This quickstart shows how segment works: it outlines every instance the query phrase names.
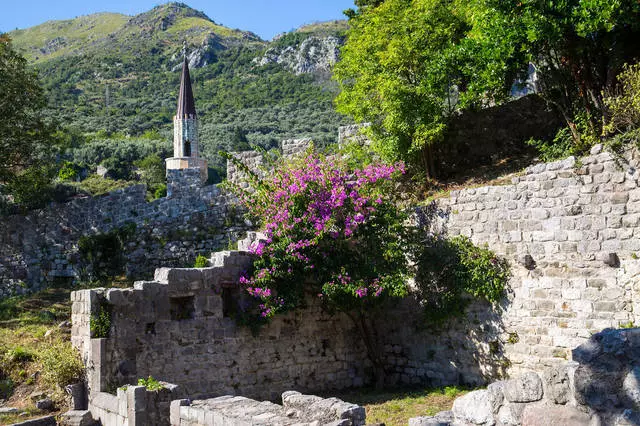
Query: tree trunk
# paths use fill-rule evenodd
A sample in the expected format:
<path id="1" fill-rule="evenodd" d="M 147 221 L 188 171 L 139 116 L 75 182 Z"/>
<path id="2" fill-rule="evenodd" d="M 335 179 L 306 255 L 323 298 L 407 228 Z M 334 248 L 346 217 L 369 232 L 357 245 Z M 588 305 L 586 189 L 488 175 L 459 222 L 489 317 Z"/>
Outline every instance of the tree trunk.
<path id="1" fill-rule="evenodd" d="M 435 165 L 433 155 L 433 150 L 431 144 L 427 144 L 422 150 L 421 154 L 423 165 L 425 172 L 427 181 L 431 180 L 436 178 L 435 170 Z"/>
<path id="2" fill-rule="evenodd" d="M 383 389 L 386 375 L 385 374 L 383 356 L 381 348 L 380 348 L 378 336 L 374 326 L 368 322 L 365 314 L 361 311 L 354 313 L 348 313 L 349 318 L 352 320 L 359 332 L 365 346 L 367 352 L 367 356 L 372 363 L 374 371 L 376 389 Z"/>

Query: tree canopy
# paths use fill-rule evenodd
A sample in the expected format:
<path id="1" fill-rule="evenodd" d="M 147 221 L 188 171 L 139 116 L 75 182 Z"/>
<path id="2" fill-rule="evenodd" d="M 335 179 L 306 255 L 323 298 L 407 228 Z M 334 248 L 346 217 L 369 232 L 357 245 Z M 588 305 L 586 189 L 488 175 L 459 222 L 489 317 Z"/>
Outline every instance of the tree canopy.
<path id="1" fill-rule="evenodd" d="M 497 27 L 495 31 L 504 30 L 500 38 L 488 38 L 478 31 L 474 23 L 486 20 L 489 11 L 452 1 L 434 0 L 388 0 L 373 7 L 362 8 L 350 20 L 351 28 L 339 62 L 334 71 L 342 90 L 336 100 L 338 110 L 353 116 L 358 121 L 370 121 L 378 150 L 388 159 L 415 157 L 422 159 L 428 175 L 432 175 L 435 169 L 430 153 L 430 147 L 441 140 L 448 121 L 457 110 L 500 101 L 506 97 L 510 84 L 505 83 L 516 76 L 520 63 L 511 59 L 518 56 L 510 42 L 513 37 L 509 28 Z"/>
<path id="2" fill-rule="evenodd" d="M 508 99 L 512 85 L 525 77 L 530 61 L 537 67 L 542 95 L 562 114 L 576 143 L 580 142 L 581 134 L 600 135 L 603 115 L 606 115 L 602 95 L 616 85 L 616 77 L 624 64 L 637 61 L 639 53 L 640 4 L 632 0 L 603 0 L 550 2 L 539 0 L 475 0 L 468 2 L 453 0 L 387 0 L 381 1 L 364 1 L 357 11 L 348 12 L 350 28 L 335 74 L 342 90 L 336 100 L 338 110 L 354 117 L 356 121 L 372 123 L 371 132 L 379 152 L 388 158 L 421 159 L 429 177 L 435 170 L 429 147 L 443 139 L 444 130 L 453 115 L 465 109 L 492 105 Z"/>
<path id="3" fill-rule="evenodd" d="M 30 178 L 42 175 L 37 169 L 45 164 L 51 151 L 55 128 L 44 121 L 41 112 L 46 103 L 36 75 L 27 68 L 26 60 L 22 57 L 12 48 L 11 41 L 6 35 L 0 35 L 0 184 L 9 185 L 14 185 L 18 177 Z"/>

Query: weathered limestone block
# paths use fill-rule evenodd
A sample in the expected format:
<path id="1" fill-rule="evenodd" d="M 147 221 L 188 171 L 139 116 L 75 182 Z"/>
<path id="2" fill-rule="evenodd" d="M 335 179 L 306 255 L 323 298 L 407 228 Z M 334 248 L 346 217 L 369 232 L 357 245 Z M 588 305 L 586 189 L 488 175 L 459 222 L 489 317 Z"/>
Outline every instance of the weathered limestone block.
<path id="1" fill-rule="evenodd" d="M 506 400 L 510 402 L 531 402 L 540 400 L 542 398 L 543 392 L 542 380 L 540 379 L 539 375 L 533 372 L 527 372 L 518 378 L 509 380 L 504 383 L 503 391 Z"/>
<path id="2" fill-rule="evenodd" d="M 640 344 L 640 329 L 628 329 L 620 330 L 606 329 L 601 332 L 593 335 L 589 341 L 574 349 L 572 358 L 580 364 L 575 373 L 575 386 L 576 398 L 578 402 L 598 410 L 605 410 L 624 404 L 629 397 L 623 389 L 623 385 L 629 372 L 629 368 L 640 365 L 640 352 L 638 348 Z M 633 386 L 633 379 L 628 379 L 629 391 Z"/>
<path id="3" fill-rule="evenodd" d="M 495 424 L 495 420 L 493 414 L 493 407 L 487 390 L 476 390 L 456 399 L 454 402 L 452 410 L 456 421 L 463 422 L 468 422 L 477 425 L 484 425 L 491 426 Z"/>
<path id="4" fill-rule="evenodd" d="M 507 402 L 501 406 L 497 415 L 497 418 L 500 424 L 504 426 L 519 426 L 522 421 L 522 416 L 526 403 Z"/>
<path id="5" fill-rule="evenodd" d="M 524 426 L 586 426 L 597 425 L 597 419 L 573 406 L 563 405 L 565 406 L 549 404 L 540 403 L 536 404 L 524 404 L 526 405 L 523 411 L 521 425 Z"/>
<path id="6" fill-rule="evenodd" d="M 299 417 L 311 419 L 319 421 L 332 421 L 338 419 L 348 419 L 353 426 L 359 426 L 365 424 L 366 413 L 364 407 L 344 402 L 336 398 L 330 398 L 326 399 L 311 395 L 304 395 L 299 392 L 293 391 L 289 391 L 282 394 L 283 407 L 287 410 L 295 410 Z"/>
<path id="7" fill-rule="evenodd" d="M 58 424 L 61 426 L 93 426 L 95 423 L 89 410 L 71 410 L 61 415 Z"/>
<path id="8" fill-rule="evenodd" d="M 409 426 L 450 426 L 454 421 L 454 416 L 452 411 L 444 411 L 439 413 L 434 416 L 419 417 L 411 418 L 409 420 Z"/>
<path id="9" fill-rule="evenodd" d="M 556 366 L 549 369 L 544 373 L 544 393 L 546 398 L 557 404 L 565 404 L 571 400 L 571 391 L 569 373 L 569 367 L 566 365 Z"/>
<path id="10" fill-rule="evenodd" d="M 627 374 L 623 382 L 623 394 L 630 402 L 636 406 L 640 406 L 640 366 L 633 366 Z"/>

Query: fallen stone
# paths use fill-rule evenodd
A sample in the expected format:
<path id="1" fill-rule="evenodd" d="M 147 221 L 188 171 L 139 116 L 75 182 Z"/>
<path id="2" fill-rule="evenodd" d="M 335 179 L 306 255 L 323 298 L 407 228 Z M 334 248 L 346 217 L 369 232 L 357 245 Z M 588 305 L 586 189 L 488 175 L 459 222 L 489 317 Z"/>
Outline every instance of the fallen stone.
<path id="1" fill-rule="evenodd" d="M 39 418 L 28 420 L 23 422 L 15 423 L 9 426 L 57 426 L 56 420 L 54 416 L 47 416 Z"/>
<path id="2" fill-rule="evenodd" d="M 526 404 L 522 414 L 522 426 L 586 426 L 590 424 L 592 420 L 592 416 L 584 412 L 580 411 L 576 407 L 545 404 Z"/>
<path id="3" fill-rule="evenodd" d="M 532 402 L 540 400 L 543 394 L 542 380 L 540 378 L 535 372 L 527 372 L 518 378 L 505 381 L 503 391 L 506 400 L 510 402 Z"/>
<path id="4" fill-rule="evenodd" d="M 617 416 L 613 422 L 613 426 L 635 426 L 640 425 L 640 413 L 631 409 L 627 409 L 622 413 Z"/>
<path id="5" fill-rule="evenodd" d="M 53 401 L 49 398 L 47 398 L 36 401 L 35 405 L 37 409 L 45 411 L 49 411 L 54 409 L 54 405 Z"/>
<path id="6" fill-rule="evenodd" d="M 17 408 L 13 407 L 0 407 L 0 414 L 10 414 L 17 413 L 19 410 Z"/>
<path id="7" fill-rule="evenodd" d="M 62 426 L 92 426 L 96 424 L 92 417 L 91 413 L 87 410 L 72 410 L 64 413 L 60 416 L 59 425 Z"/>
<path id="8" fill-rule="evenodd" d="M 66 320 L 64 321 L 63 321 L 58 324 L 58 328 L 71 328 L 72 325 L 70 321 Z"/>
<path id="9" fill-rule="evenodd" d="M 409 419 L 409 426 L 450 426 L 454 421 L 454 415 L 452 411 L 444 411 L 432 416 L 418 417 Z"/>
<path id="10" fill-rule="evenodd" d="M 499 381 L 490 384 L 487 388 L 489 402 L 492 408 L 492 412 L 495 414 L 498 412 L 504 401 L 504 381 Z"/>
<path id="11" fill-rule="evenodd" d="M 489 396 L 489 392 L 486 390 L 476 390 L 456 399 L 453 405 L 453 413 L 456 421 L 467 422 L 478 425 L 495 425 L 495 420 L 493 416 L 493 408 Z"/>

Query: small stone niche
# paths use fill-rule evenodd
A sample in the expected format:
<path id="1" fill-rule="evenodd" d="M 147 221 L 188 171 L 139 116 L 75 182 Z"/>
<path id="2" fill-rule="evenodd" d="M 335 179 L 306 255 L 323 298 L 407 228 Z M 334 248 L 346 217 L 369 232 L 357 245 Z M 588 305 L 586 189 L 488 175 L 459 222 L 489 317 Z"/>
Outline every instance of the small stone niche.
<path id="1" fill-rule="evenodd" d="M 195 311 L 194 296 L 185 296 L 181 297 L 170 297 L 170 314 L 171 320 L 174 320 L 178 321 L 192 319 L 195 317 Z"/>
<path id="2" fill-rule="evenodd" d="M 237 286 L 231 283 L 223 283 L 221 295 L 223 304 L 223 317 L 228 318 L 233 317 L 237 313 L 237 309 L 239 297 L 239 290 Z"/>

